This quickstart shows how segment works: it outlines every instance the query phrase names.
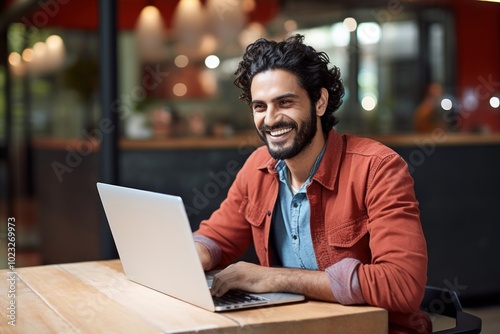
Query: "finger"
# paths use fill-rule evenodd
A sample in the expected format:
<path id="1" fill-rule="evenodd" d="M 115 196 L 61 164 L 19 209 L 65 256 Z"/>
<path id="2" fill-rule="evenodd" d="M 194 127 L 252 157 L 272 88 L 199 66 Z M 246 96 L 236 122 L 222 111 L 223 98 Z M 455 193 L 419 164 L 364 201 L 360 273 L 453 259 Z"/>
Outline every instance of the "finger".
<path id="1" fill-rule="evenodd" d="M 214 279 L 211 290 L 211 293 L 213 296 L 220 297 L 226 293 L 230 288 L 230 287 L 223 279 L 217 278 L 217 280 L 214 276 Z"/>
<path id="2" fill-rule="evenodd" d="M 218 297 L 221 296 L 220 291 L 221 281 L 219 273 L 218 273 L 213 276 L 213 280 L 211 290 L 211 294 Z"/>
<path id="3" fill-rule="evenodd" d="M 223 270 L 214 275 L 214 278 L 212 287 L 216 286 L 212 294 L 219 297 L 226 293 L 229 290 L 235 288 L 235 283 L 233 269 L 233 265 L 230 265 Z"/>

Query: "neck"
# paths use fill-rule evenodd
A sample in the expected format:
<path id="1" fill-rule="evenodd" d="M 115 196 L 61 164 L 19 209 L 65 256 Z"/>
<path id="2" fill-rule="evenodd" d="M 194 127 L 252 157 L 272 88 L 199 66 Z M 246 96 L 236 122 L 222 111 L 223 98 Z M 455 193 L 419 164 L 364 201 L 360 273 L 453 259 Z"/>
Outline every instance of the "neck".
<path id="1" fill-rule="evenodd" d="M 302 151 L 294 157 L 290 159 L 286 159 L 285 162 L 290 172 L 290 183 L 294 188 L 299 189 L 307 180 L 317 158 L 324 146 L 325 142 L 325 136 L 319 127 L 316 135 L 313 139 L 311 143 Z"/>

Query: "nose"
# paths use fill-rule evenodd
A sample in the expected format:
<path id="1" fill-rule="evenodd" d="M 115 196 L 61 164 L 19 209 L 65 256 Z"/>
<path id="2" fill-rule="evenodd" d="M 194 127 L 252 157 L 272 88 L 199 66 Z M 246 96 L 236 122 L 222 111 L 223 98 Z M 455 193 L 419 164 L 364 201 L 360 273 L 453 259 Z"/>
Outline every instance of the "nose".
<path id="1" fill-rule="evenodd" d="M 278 117 L 279 119 L 279 114 L 277 110 L 274 106 L 268 106 L 264 120 L 264 124 L 267 126 L 271 126 L 277 123 Z"/>

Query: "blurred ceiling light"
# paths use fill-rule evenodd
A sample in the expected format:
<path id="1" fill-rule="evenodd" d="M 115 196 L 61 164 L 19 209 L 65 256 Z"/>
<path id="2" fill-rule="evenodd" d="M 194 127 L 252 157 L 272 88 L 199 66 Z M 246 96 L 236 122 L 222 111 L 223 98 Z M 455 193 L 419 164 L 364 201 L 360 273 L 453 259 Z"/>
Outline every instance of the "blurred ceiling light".
<path id="1" fill-rule="evenodd" d="M 376 107 L 377 103 L 377 99 L 373 96 L 366 96 L 362 99 L 361 103 L 362 107 L 367 111 L 371 111 L 372 110 Z"/>
<path id="2" fill-rule="evenodd" d="M 22 61 L 21 55 L 19 53 L 15 52 L 11 52 L 9 55 L 8 60 L 9 64 L 14 67 L 20 65 Z"/>
<path id="3" fill-rule="evenodd" d="M 332 25 L 331 30 L 331 39 L 334 46 L 343 47 L 349 45 L 350 39 L 350 32 L 347 28 L 343 23 L 336 23 Z"/>
<path id="4" fill-rule="evenodd" d="M 358 25 L 360 26 L 357 29 L 357 35 L 358 41 L 362 44 L 375 44 L 379 42 L 381 37 L 381 30 L 380 26 L 376 23 L 372 22 L 364 22 Z"/>
<path id="5" fill-rule="evenodd" d="M 355 19 L 351 17 L 348 17 L 344 19 L 343 23 L 347 29 L 351 32 L 355 31 L 357 27 L 357 23 Z"/>
<path id="6" fill-rule="evenodd" d="M 220 59 L 217 56 L 213 55 L 208 55 L 210 56 L 206 57 L 205 62 L 206 67 L 211 68 L 209 69 L 214 69 L 218 67 L 220 63 Z"/>
<path id="7" fill-rule="evenodd" d="M 500 0 L 477 0 L 477 1 L 492 2 L 496 3 L 500 3 Z"/>
<path id="8" fill-rule="evenodd" d="M 59 49 L 64 47 L 64 45 L 63 41 L 61 37 L 57 35 L 50 35 L 46 40 L 46 44 L 49 49 Z"/>
<path id="9" fill-rule="evenodd" d="M 34 57 L 34 54 L 33 49 L 29 48 L 26 48 L 22 53 L 22 57 L 23 61 L 28 62 L 28 63 L 32 61 Z"/>
<path id="10" fill-rule="evenodd" d="M 135 32 L 139 53 L 142 59 L 148 62 L 155 62 L 163 60 L 165 57 L 164 40 L 165 42 L 165 26 L 160 12 L 157 7 L 150 5 L 143 8 L 136 24 Z"/>
<path id="11" fill-rule="evenodd" d="M 63 66 L 65 55 L 65 50 L 64 43 L 61 37 L 57 35 L 51 35 L 46 39 L 45 44 L 47 49 L 46 60 L 48 62 L 47 66 L 51 70 L 57 69 Z"/>
<path id="12" fill-rule="evenodd" d="M 441 102 L 441 107 L 445 110 L 447 111 L 452 109 L 453 105 L 452 101 L 450 99 L 446 98 L 443 98 Z"/>
<path id="13" fill-rule="evenodd" d="M 296 21 L 291 19 L 284 22 L 284 27 L 287 32 L 291 32 L 296 30 L 298 27 L 298 25 Z"/>
<path id="14" fill-rule="evenodd" d="M 500 99 L 497 97 L 491 97 L 489 101 L 490 102 L 490 106 L 494 108 L 499 108 L 500 106 Z"/>
<path id="15" fill-rule="evenodd" d="M 47 47 L 45 43 L 43 42 L 38 42 L 34 44 L 33 48 L 34 56 L 35 58 L 40 57 L 44 57 L 47 50 Z"/>
<path id="16" fill-rule="evenodd" d="M 16 76 L 20 76 L 24 75 L 26 70 L 23 61 L 22 63 L 22 58 L 20 54 L 16 52 L 11 52 L 8 58 L 9 68 L 12 74 Z"/>
<path id="17" fill-rule="evenodd" d="M 179 97 L 181 97 L 187 94 L 187 86 L 183 83 L 178 83 L 173 86 L 173 94 Z"/>
<path id="18" fill-rule="evenodd" d="M 43 42 L 36 42 L 33 46 L 33 59 L 30 64 L 30 71 L 35 74 L 40 74 L 38 73 L 46 72 L 49 70 L 47 60 L 46 53 L 47 55 L 47 47 L 45 43 Z"/>
<path id="19" fill-rule="evenodd" d="M 189 56 L 198 56 L 199 49 L 203 37 L 206 32 L 206 14 L 202 7 L 200 0 L 180 0 L 174 12 L 173 20 L 174 34 L 177 41 L 176 46 L 179 53 Z"/>
<path id="20" fill-rule="evenodd" d="M 186 67 L 189 63 L 189 59 L 187 56 L 183 55 L 179 55 L 175 57 L 174 62 L 174 63 L 177 67 L 182 68 Z"/>
<path id="21" fill-rule="evenodd" d="M 318 27 L 298 30 L 297 33 L 305 36 L 306 43 L 316 49 L 326 49 L 332 46 L 331 31 L 330 27 L 326 26 L 320 26 Z"/>

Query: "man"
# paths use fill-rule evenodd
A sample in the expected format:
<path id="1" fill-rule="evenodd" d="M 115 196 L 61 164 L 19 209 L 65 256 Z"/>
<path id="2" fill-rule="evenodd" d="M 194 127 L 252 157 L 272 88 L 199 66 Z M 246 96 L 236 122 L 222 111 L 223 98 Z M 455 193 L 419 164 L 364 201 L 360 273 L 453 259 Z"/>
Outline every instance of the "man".
<path id="1" fill-rule="evenodd" d="M 418 311 L 426 281 L 427 260 L 426 245 L 419 218 L 419 211 L 413 188 L 413 181 L 402 158 L 392 150 L 373 140 L 338 134 L 332 127 L 338 122 L 333 114 L 341 104 L 344 91 L 338 67 L 328 68 L 328 56 L 304 44 L 303 36 L 295 35 L 281 42 L 260 39 L 248 46 L 236 74 L 235 84 L 243 90 L 242 98 L 249 103 L 259 136 L 266 145 L 253 152 L 238 174 L 220 208 L 208 220 L 203 221 L 194 235 L 198 252 L 204 269 L 226 268 L 215 276 L 211 292 L 220 296 L 230 289 L 240 289 L 255 292 L 284 291 L 305 294 L 308 298 L 346 304 L 368 304 L 388 309 L 391 332 L 396 333 L 429 331 L 429 319 Z M 260 265 L 243 262 L 232 263 L 246 251 L 253 241 Z"/>

